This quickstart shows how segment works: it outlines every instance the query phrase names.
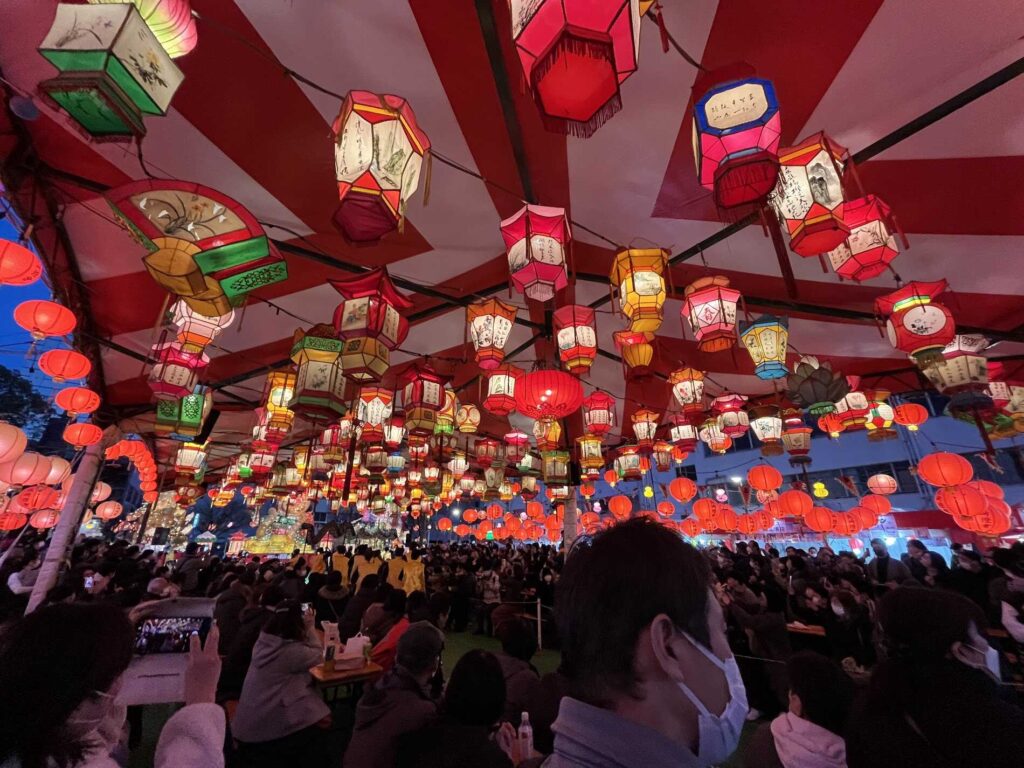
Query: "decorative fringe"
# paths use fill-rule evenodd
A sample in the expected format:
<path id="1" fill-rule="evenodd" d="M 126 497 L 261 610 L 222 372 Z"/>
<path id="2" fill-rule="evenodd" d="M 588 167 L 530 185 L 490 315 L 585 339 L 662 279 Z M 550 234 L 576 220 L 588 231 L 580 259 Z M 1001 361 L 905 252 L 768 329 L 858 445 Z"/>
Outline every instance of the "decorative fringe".
<path id="1" fill-rule="evenodd" d="M 617 93 L 607 102 L 588 120 L 584 122 L 570 120 L 549 115 L 542 111 L 541 115 L 544 126 L 547 131 L 564 135 L 570 135 L 576 138 L 590 138 L 596 131 L 622 108 L 621 96 Z"/>
<path id="2" fill-rule="evenodd" d="M 425 157 L 424 184 L 423 204 L 425 208 L 429 204 L 431 187 L 432 169 L 432 152 L 428 150 Z"/>

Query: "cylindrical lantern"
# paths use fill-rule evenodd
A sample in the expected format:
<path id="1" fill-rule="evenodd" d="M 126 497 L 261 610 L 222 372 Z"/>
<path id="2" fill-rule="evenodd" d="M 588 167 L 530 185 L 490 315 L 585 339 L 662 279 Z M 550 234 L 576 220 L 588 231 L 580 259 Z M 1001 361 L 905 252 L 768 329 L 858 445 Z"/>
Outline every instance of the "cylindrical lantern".
<path id="1" fill-rule="evenodd" d="M 760 379 L 771 380 L 787 376 L 786 357 L 788 346 L 788 318 L 782 318 L 771 315 L 763 315 L 756 320 L 741 326 L 740 333 L 741 340 L 746 347 L 755 365 L 755 373 Z"/>
<path id="2" fill-rule="evenodd" d="M 650 372 L 650 368 L 654 355 L 654 349 L 651 343 L 654 339 L 654 334 L 647 332 L 635 332 L 627 330 L 622 330 L 613 332 L 613 340 L 626 368 L 628 373 L 638 377 L 643 376 Z"/>
<path id="3" fill-rule="evenodd" d="M 504 359 L 504 348 L 516 318 L 517 308 L 500 300 L 491 298 L 472 303 L 466 309 L 466 317 L 470 335 L 476 354 L 476 362 L 482 370 L 489 370 L 496 368 Z"/>
<path id="4" fill-rule="evenodd" d="M 814 256 L 830 251 L 840 245 L 850 232 L 844 220 L 844 194 L 842 186 L 842 174 L 848 158 L 847 150 L 836 143 L 824 133 L 817 133 L 795 146 L 780 148 L 779 153 L 779 178 L 769 201 L 790 235 L 790 247 L 793 252 L 805 257 Z"/>
<path id="5" fill-rule="evenodd" d="M 582 305 L 569 304 L 558 308 L 552 315 L 555 334 L 555 339 L 559 352 L 560 359 L 568 370 L 575 375 L 584 375 L 589 371 L 597 354 L 595 312 L 592 308 Z"/>
<path id="6" fill-rule="evenodd" d="M 446 378 L 437 373 L 429 364 L 417 361 L 404 372 L 402 378 L 404 382 L 403 395 L 406 416 L 405 426 L 409 434 L 426 436 L 432 434 L 437 421 L 437 415 L 445 403 L 445 388 Z"/>
<path id="7" fill-rule="evenodd" d="M 805 425 L 800 411 L 796 410 L 788 410 L 783 413 L 784 428 L 782 435 L 783 446 L 790 457 L 790 465 L 802 465 L 811 463 L 810 452 L 813 429 Z"/>
<path id="8" fill-rule="evenodd" d="M 516 402 L 515 395 L 518 381 L 523 375 L 522 369 L 510 364 L 503 364 L 488 373 L 486 378 L 487 392 L 481 404 L 483 408 L 493 415 L 500 416 L 508 415 L 515 410 Z"/>
<path id="9" fill-rule="evenodd" d="M 752 407 L 748 412 L 749 425 L 754 434 L 761 443 L 760 452 L 762 456 L 775 456 L 780 455 L 785 451 L 782 442 L 783 423 L 778 406 L 770 405 Z"/>
<path id="10" fill-rule="evenodd" d="M 674 422 L 670 429 L 670 440 L 676 448 L 689 452 L 693 451 L 698 440 L 698 435 L 697 430 L 686 415 L 682 414 L 677 414 L 674 418 Z"/>
<path id="11" fill-rule="evenodd" d="M 617 290 L 619 309 L 629 322 L 629 330 L 636 332 L 653 332 L 658 330 L 663 320 L 662 310 L 666 297 L 665 281 L 663 275 L 668 265 L 669 252 L 661 248 L 643 249 L 626 248 L 619 251 L 614 259 L 610 275 L 611 284 Z"/>
<path id="12" fill-rule="evenodd" d="M 850 234 L 841 242 L 827 253 L 832 268 L 839 277 L 859 282 L 871 279 L 883 273 L 900 252 L 894 234 L 896 230 L 889 207 L 879 198 L 871 194 L 845 203 L 843 215 L 843 220 Z"/>
<path id="13" fill-rule="evenodd" d="M 278 444 L 284 439 L 293 424 L 295 415 L 288 406 L 293 399 L 296 382 L 296 378 L 294 373 L 283 371 L 276 371 L 268 374 L 264 389 L 264 408 L 268 430 L 273 433 Z"/>
<path id="14" fill-rule="evenodd" d="M 631 414 L 631 419 L 633 431 L 636 438 L 638 447 L 644 452 L 652 448 L 655 435 L 661 415 L 657 412 L 647 408 L 639 408 Z"/>
<path id="15" fill-rule="evenodd" d="M 347 94 L 332 127 L 335 135 L 335 165 L 340 203 L 334 216 L 334 223 L 347 240 L 356 244 L 372 244 L 398 228 L 404 216 L 409 199 L 417 189 L 424 156 L 430 149 L 429 139 L 419 127 L 414 113 L 406 100 L 398 96 L 353 90 Z"/>
<path id="16" fill-rule="evenodd" d="M 740 299 L 739 291 L 729 288 L 729 278 L 722 276 L 711 276 L 701 278 L 687 286 L 684 290 L 685 299 L 681 312 L 688 321 L 700 350 L 706 352 L 722 351 L 731 347 L 736 339 L 736 322 L 737 304 Z"/>
<path id="17" fill-rule="evenodd" d="M 952 315 L 948 309 L 934 300 L 949 288 L 945 279 L 933 282 L 911 282 L 892 292 L 876 299 L 875 304 L 876 314 L 887 318 L 886 325 L 889 340 L 893 347 L 910 355 L 920 367 L 925 368 L 941 362 L 943 349 L 955 337 L 955 325 Z"/>
<path id="18" fill-rule="evenodd" d="M 692 368 L 683 368 L 673 371 L 669 376 L 669 382 L 672 387 L 673 395 L 685 414 L 695 414 L 703 412 L 704 408 L 703 398 L 704 394 L 705 376 L 703 372 Z"/>
<path id="19" fill-rule="evenodd" d="M 568 284 L 565 266 L 565 251 L 571 238 L 568 222 L 563 208 L 527 205 L 511 217 L 500 222 L 501 233 L 505 243 L 512 282 L 516 289 L 527 297 L 536 301 L 548 301 L 554 297 L 556 291 L 565 288 Z"/>

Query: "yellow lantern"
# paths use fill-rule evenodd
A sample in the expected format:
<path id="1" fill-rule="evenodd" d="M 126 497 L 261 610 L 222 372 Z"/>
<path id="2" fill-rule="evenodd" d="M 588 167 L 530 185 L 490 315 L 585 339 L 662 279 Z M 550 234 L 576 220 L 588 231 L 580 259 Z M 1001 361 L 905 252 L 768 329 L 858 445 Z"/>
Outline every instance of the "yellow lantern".
<path id="1" fill-rule="evenodd" d="M 536 442 L 538 450 L 545 451 L 558 449 L 562 433 L 562 428 L 558 420 L 552 419 L 539 419 L 534 423 L 533 432 Z"/>
<path id="2" fill-rule="evenodd" d="M 458 431 L 463 434 L 472 434 L 476 432 L 479 426 L 481 419 L 481 415 L 479 410 L 474 404 L 463 404 L 459 408 L 456 414 L 455 424 Z"/>
<path id="3" fill-rule="evenodd" d="M 617 289 L 619 308 L 629 320 L 631 332 L 656 332 L 663 321 L 662 309 L 666 298 L 665 281 L 663 275 L 667 267 L 669 252 L 659 248 L 649 249 L 623 249 L 618 252 L 612 266 L 610 278 L 613 286 Z"/>
<path id="4" fill-rule="evenodd" d="M 788 346 L 788 319 L 769 315 L 763 315 L 756 320 L 741 326 L 741 340 L 746 347 L 755 365 L 755 374 L 759 379 L 768 380 L 787 377 L 786 358 Z"/>
<path id="5" fill-rule="evenodd" d="M 287 405 L 293 411 L 311 420 L 335 418 L 345 413 L 347 407 L 344 396 L 345 380 L 340 359 L 343 345 L 331 324 L 318 324 L 306 331 L 299 329 L 295 331 L 291 356 L 296 365 L 293 394 Z"/>
<path id="6" fill-rule="evenodd" d="M 592 434 L 587 434 L 576 439 L 579 463 L 584 470 L 600 470 L 604 465 L 604 460 L 602 452 L 602 442 L 600 437 Z"/>
<path id="7" fill-rule="evenodd" d="M 647 332 L 635 332 L 626 330 L 613 332 L 614 342 L 626 367 L 628 372 L 636 376 L 642 376 L 649 372 L 654 353 L 652 342 L 655 334 Z"/>
<path id="8" fill-rule="evenodd" d="M 287 433 L 293 424 L 295 415 L 289 406 L 293 398 L 296 384 L 296 374 L 289 372 L 277 371 L 268 374 L 265 390 L 264 408 L 267 416 L 266 425 L 269 429 L 279 433 Z"/>

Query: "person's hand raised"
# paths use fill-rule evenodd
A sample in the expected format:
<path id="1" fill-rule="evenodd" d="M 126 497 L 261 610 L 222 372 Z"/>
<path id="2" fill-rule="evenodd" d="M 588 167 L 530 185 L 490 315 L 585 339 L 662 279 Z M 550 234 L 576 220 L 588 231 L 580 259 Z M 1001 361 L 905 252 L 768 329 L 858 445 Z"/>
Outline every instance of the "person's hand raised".
<path id="1" fill-rule="evenodd" d="M 218 651 L 219 641 L 219 629 L 215 621 L 206 638 L 205 647 L 201 642 L 198 633 L 193 633 L 190 639 L 190 646 L 185 675 L 185 704 L 214 703 L 217 686 L 222 664 Z"/>

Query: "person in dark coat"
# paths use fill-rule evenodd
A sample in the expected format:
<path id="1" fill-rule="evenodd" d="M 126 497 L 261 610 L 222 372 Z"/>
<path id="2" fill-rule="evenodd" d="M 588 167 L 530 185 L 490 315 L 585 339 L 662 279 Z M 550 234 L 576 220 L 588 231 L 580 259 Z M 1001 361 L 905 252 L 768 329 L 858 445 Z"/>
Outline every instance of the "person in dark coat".
<path id="1" fill-rule="evenodd" d="M 214 617 L 220 630 L 220 637 L 219 650 L 222 655 L 226 655 L 231 648 L 240 626 L 242 612 L 252 604 L 254 575 L 250 573 L 244 573 L 240 576 L 231 579 L 226 589 L 217 596 L 214 608 Z"/>
<path id="2" fill-rule="evenodd" d="M 238 700 L 251 661 L 253 649 L 264 626 L 273 616 L 275 607 L 285 599 L 283 592 L 275 586 L 271 585 L 266 588 L 261 595 L 259 605 L 247 608 L 242 611 L 239 618 L 239 624 L 233 643 L 227 650 L 217 687 L 217 702 L 221 703 Z"/>
<path id="3" fill-rule="evenodd" d="M 506 696 L 504 680 L 500 664 L 493 654 L 479 649 L 465 653 L 454 668 L 444 695 L 441 718 L 436 722 L 401 739 L 395 766 L 401 768 L 512 768 L 511 752 L 515 736 L 513 727 L 506 722 L 493 739 L 491 734 L 501 717 Z"/>
<path id="4" fill-rule="evenodd" d="M 358 633 L 365 613 L 373 601 L 377 590 L 378 578 L 376 574 L 367 574 L 359 584 L 358 589 L 348 602 L 338 624 L 339 639 L 343 642 Z"/>
<path id="5" fill-rule="evenodd" d="M 349 590 L 342 585 L 342 575 L 339 571 L 333 570 L 327 573 L 325 584 L 319 588 L 313 601 L 315 612 L 317 629 L 321 628 L 323 621 L 338 623 L 341 619 L 350 596 Z"/>
<path id="6" fill-rule="evenodd" d="M 840 663 L 846 658 L 853 658 L 861 667 L 867 667 L 873 664 L 876 656 L 873 643 L 873 625 L 869 616 L 867 607 L 857 602 L 853 593 L 842 589 L 832 591 L 830 599 L 830 615 L 825 622 L 826 637 L 832 650 L 832 658 Z"/>
<path id="7" fill-rule="evenodd" d="M 987 615 L 991 615 L 991 603 L 989 597 L 989 583 L 999 573 L 993 573 L 993 569 L 984 565 L 981 557 L 976 551 L 964 549 L 957 553 L 956 558 L 957 567 L 951 570 L 947 584 L 948 588 L 967 597 L 977 604 Z"/>
<path id="8" fill-rule="evenodd" d="M 847 740 L 847 761 L 849 768 L 933 768 L 937 765 L 982 766 L 989 768 L 1019 768 L 1024 750 L 1024 709 L 1001 698 L 999 655 L 983 636 L 986 622 L 983 612 L 969 599 L 949 591 L 906 587 L 889 592 L 880 602 L 878 620 L 887 657 L 874 671 L 866 701 L 854 718 Z"/>
<path id="9" fill-rule="evenodd" d="M 502 653 L 495 654 L 502 669 L 506 687 L 506 700 L 502 719 L 517 727 L 520 723 L 522 713 L 528 709 L 540 686 L 540 675 L 530 661 L 538 649 L 535 629 L 524 620 L 519 618 L 502 623 L 497 636 L 502 644 Z"/>

